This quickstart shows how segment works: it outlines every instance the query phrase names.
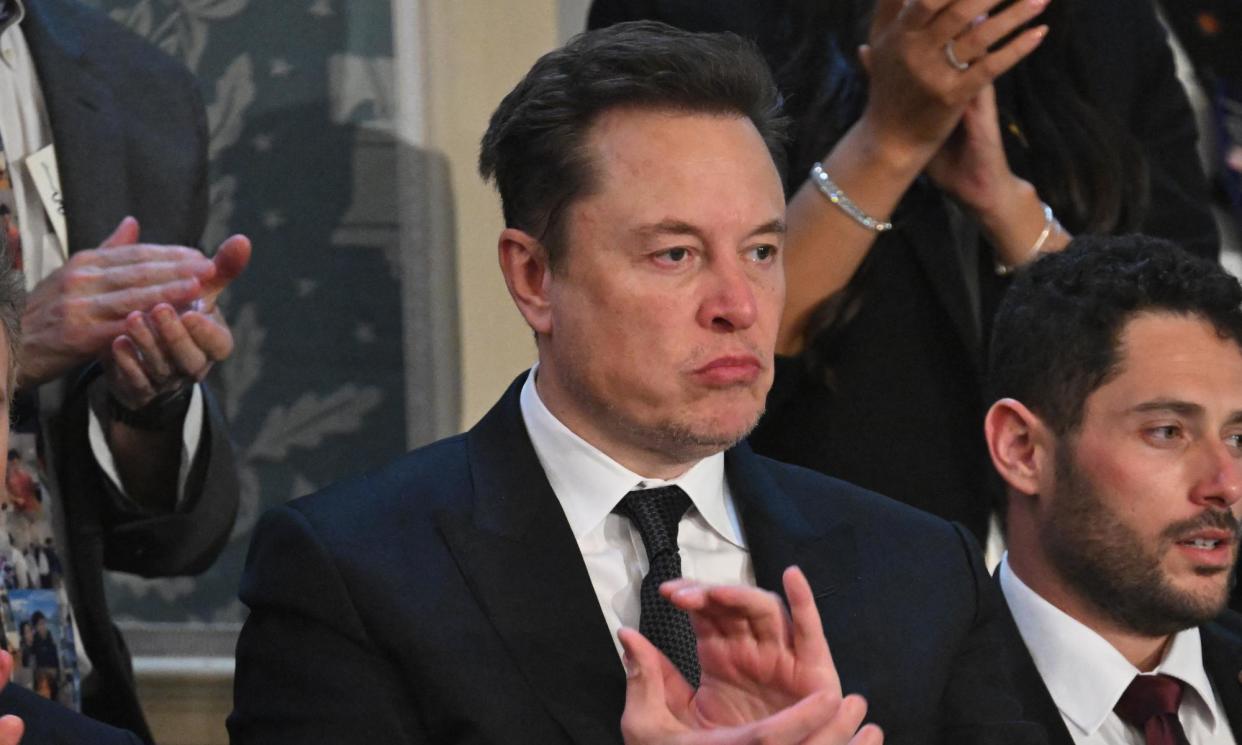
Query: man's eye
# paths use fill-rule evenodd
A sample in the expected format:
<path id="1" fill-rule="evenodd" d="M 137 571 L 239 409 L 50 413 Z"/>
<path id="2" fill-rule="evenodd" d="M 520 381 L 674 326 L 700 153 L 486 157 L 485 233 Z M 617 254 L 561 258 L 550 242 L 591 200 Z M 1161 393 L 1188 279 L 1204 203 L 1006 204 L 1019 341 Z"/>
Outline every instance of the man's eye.
<path id="1" fill-rule="evenodd" d="M 679 263 L 689 257 L 689 248 L 679 247 L 666 250 L 660 255 L 664 258 L 675 263 Z"/>
<path id="2" fill-rule="evenodd" d="M 1181 433 L 1181 429 L 1176 425 L 1163 425 L 1149 429 L 1149 432 L 1154 439 L 1161 441 L 1171 441 L 1177 439 Z"/>
<path id="3" fill-rule="evenodd" d="M 777 251 L 776 246 L 769 244 L 756 245 L 750 249 L 750 254 L 753 261 L 761 263 L 771 261 Z"/>

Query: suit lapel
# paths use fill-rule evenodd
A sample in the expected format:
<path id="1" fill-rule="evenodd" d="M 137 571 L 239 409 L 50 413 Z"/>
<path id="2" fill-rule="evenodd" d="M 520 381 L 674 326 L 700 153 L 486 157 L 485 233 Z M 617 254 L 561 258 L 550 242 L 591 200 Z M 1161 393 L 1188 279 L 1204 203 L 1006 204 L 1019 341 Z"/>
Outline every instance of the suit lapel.
<path id="1" fill-rule="evenodd" d="M 1236 738 L 1242 735 L 1242 637 L 1215 622 L 1201 627 L 1204 665 L 1211 681 L 1223 705 L 1225 715 Z"/>
<path id="2" fill-rule="evenodd" d="M 1004 605 L 1002 631 L 1010 676 L 1016 697 L 1022 707 L 1024 719 L 1038 724 L 1043 727 L 1050 745 L 1074 745 L 1072 737 L 1056 704 L 1052 698 L 1029 652 L 1005 600 L 998 574 L 993 574 L 993 581 Z"/>
<path id="3" fill-rule="evenodd" d="M 467 436 L 474 495 L 473 514 L 442 514 L 439 527 L 469 584 L 520 669 L 553 716 L 576 743 L 620 743 L 619 724 L 624 700 L 625 676 L 578 547 L 526 433 L 518 402 L 524 375 L 517 380 L 493 410 Z"/>
<path id="4" fill-rule="evenodd" d="M 751 554 L 757 585 L 783 595 L 782 575 L 787 566 L 798 565 L 807 577 L 813 591 L 836 667 L 847 692 L 867 693 L 866 662 L 867 655 L 861 631 L 864 625 L 860 617 L 865 605 L 854 597 L 858 575 L 858 553 L 853 526 L 843 521 L 817 526 L 811 524 L 788 495 L 782 490 L 747 444 L 741 444 L 726 453 L 727 478 Z"/>
<path id="5" fill-rule="evenodd" d="M 109 234 L 128 203 L 128 186 L 125 180 L 125 142 L 119 125 L 124 113 L 117 110 L 111 89 L 95 71 L 76 27 L 55 15 L 60 11 L 55 2 L 26 2 L 27 18 L 22 25 L 40 81 L 55 144 L 65 212 L 68 217 L 69 251 L 93 247 Z"/>

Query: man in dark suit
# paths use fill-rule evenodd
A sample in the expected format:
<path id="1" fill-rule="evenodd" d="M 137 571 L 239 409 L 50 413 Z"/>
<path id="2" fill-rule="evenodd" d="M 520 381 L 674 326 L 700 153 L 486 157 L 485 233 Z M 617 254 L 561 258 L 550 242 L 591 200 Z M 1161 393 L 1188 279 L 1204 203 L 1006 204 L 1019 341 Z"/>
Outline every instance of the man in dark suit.
<path id="1" fill-rule="evenodd" d="M 1242 618 L 1225 609 L 1237 557 L 1242 486 L 1242 286 L 1215 263 L 1190 256 L 1162 239 L 1133 237 L 1077 239 L 1063 254 L 1042 258 L 1014 283 L 1001 307 L 994 330 L 990 370 L 996 402 L 987 414 L 986 429 L 992 460 L 1008 486 L 1008 552 L 996 575 L 1012 614 L 1010 629 L 1018 689 L 1027 713 L 1041 720 L 1054 743 L 1214 743 L 1236 743 L 1242 726 Z"/>
<path id="2" fill-rule="evenodd" d="M 781 131 L 771 77 L 752 46 L 731 35 L 697 35 L 646 22 L 588 33 L 542 58 L 497 108 L 483 141 L 479 168 L 499 186 L 507 226 L 499 238 L 499 260 L 511 297 L 535 334 L 539 360 L 471 431 L 415 451 L 387 467 L 269 512 L 257 529 L 240 592 L 250 611 L 238 645 L 231 737 L 234 743 L 618 743 L 626 680 L 615 634 L 635 626 L 658 645 L 692 684 L 700 680 L 699 660 L 680 616 L 651 598 L 660 579 L 681 573 L 708 583 L 754 584 L 779 591 L 782 570 L 797 563 L 808 577 L 844 693 L 862 693 L 889 743 L 1022 742 L 1039 732 L 1021 719 L 995 666 L 998 600 L 966 530 L 847 484 L 757 456 L 741 441 L 758 420 L 771 381 L 775 339 L 783 297 L 784 199 L 773 155 Z M 715 685 L 717 671 L 703 669 L 700 692 Z"/>
<path id="3" fill-rule="evenodd" d="M 213 262 L 194 249 L 204 227 L 207 207 L 206 123 L 195 80 L 186 70 L 106 16 L 70 0 L 6 0 L 0 6 L 0 42 L 4 47 L 0 92 L 4 99 L 0 128 L 21 229 L 20 257 L 31 293 L 22 321 L 19 390 L 14 405 L 18 429 L 39 437 L 57 554 L 64 566 L 65 586 L 90 672 L 82 681 L 84 712 L 150 738 L 134 690 L 127 650 L 109 615 L 103 584 L 103 568 L 154 576 L 193 574 L 208 567 L 228 538 L 238 504 L 236 475 L 223 419 L 199 383 L 214 362 L 230 354 L 233 340 L 214 301 L 248 261 L 249 243 L 237 236 L 219 246 Z"/>

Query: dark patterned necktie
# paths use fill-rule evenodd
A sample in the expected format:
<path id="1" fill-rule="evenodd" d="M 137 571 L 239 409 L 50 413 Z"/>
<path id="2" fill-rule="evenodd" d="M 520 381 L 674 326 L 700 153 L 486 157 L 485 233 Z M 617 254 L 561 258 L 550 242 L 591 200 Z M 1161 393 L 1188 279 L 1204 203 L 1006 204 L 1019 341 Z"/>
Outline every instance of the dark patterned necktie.
<path id="1" fill-rule="evenodd" d="M 1166 675 L 1141 675 L 1135 677 L 1114 708 L 1119 717 L 1144 733 L 1146 745 L 1188 745 L 1188 740 L 1178 717 L 1178 713 L 1183 693 L 1183 685 L 1181 681 Z"/>
<path id="2" fill-rule="evenodd" d="M 700 676 L 695 636 L 687 613 L 676 608 L 658 593 L 661 583 L 682 577 L 681 558 L 677 544 L 679 522 L 691 504 L 689 497 L 677 485 L 629 492 L 613 511 L 630 520 L 641 534 L 650 567 L 641 584 L 639 631 L 668 657 L 691 685 L 697 688 Z"/>

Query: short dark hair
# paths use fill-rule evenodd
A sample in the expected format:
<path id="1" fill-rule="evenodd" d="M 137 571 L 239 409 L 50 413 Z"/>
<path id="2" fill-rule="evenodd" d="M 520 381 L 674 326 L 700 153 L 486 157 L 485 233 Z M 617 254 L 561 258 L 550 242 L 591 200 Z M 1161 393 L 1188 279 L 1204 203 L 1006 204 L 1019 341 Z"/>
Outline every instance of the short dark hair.
<path id="1" fill-rule="evenodd" d="M 1195 316 L 1210 322 L 1222 339 L 1231 339 L 1242 348 L 1242 285 L 1218 264 L 1192 255 L 1167 240 L 1139 235 L 1078 237 L 1062 252 L 1044 256 L 1019 274 L 1003 299 L 993 325 L 989 365 L 989 388 L 993 401 L 1006 397 L 1016 398 L 1038 415 L 1060 436 L 1078 431 L 1087 397 L 1118 373 L 1120 335 L 1126 323 L 1139 313 L 1153 311 Z"/>
<path id="2" fill-rule="evenodd" d="M 750 119 L 769 148 L 778 169 L 782 170 L 786 121 L 780 112 L 779 97 L 769 68 L 753 43 L 731 33 L 703 34 L 688 32 L 658 22 L 638 21 L 579 34 L 562 47 L 541 57 L 518 85 L 499 103 L 481 143 L 478 169 L 485 180 L 494 179 L 500 194 L 506 225 L 526 231 L 543 242 L 555 267 L 562 247 L 562 214 L 572 201 L 594 189 L 592 165 L 584 146 L 589 130 L 603 112 L 619 107 L 630 106 L 684 112 L 743 116 Z"/>

